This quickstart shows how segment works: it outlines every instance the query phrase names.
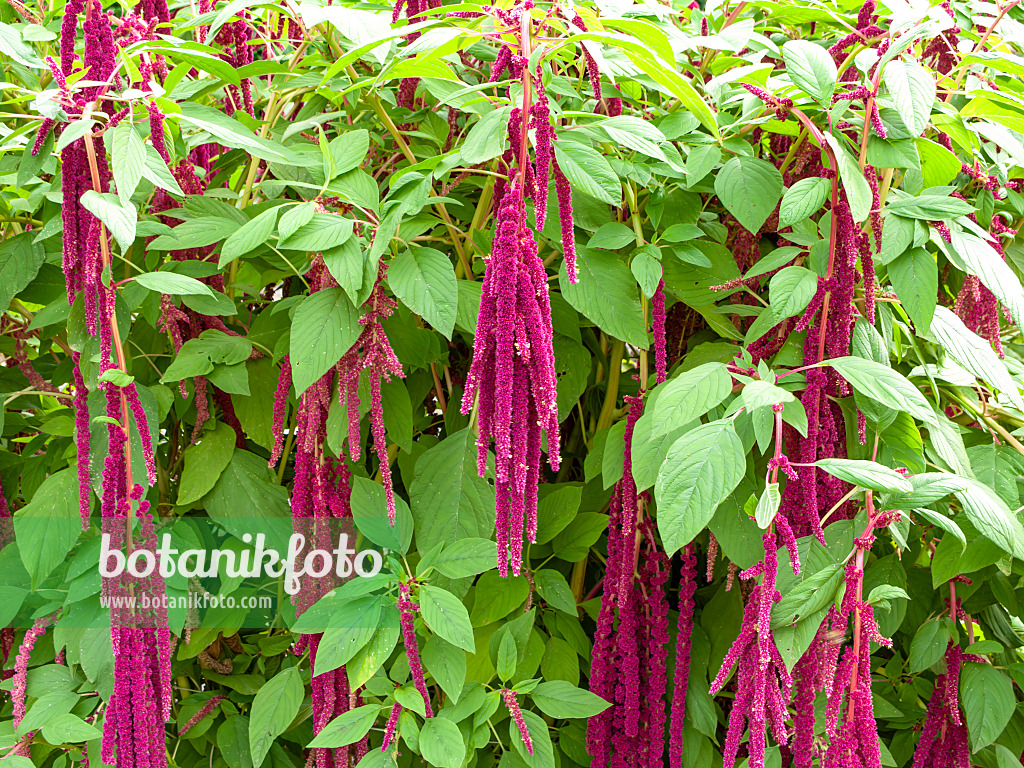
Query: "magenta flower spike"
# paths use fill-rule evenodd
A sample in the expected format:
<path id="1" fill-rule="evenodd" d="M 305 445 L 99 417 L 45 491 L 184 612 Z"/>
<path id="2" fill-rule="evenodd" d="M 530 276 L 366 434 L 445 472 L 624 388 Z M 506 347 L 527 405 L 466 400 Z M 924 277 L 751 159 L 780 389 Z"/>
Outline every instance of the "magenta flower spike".
<path id="1" fill-rule="evenodd" d="M 524 742 L 528 754 L 533 755 L 534 753 L 533 743 L 528 730 L 524 717 L 517 701 L 515 692 L 511 689 L 503 688 L 500 692 L 503 700 L 509 711 L 514 723 L 515 723 Z"/>
<path id="2" fill-rule="evenodd" d="M 393 705 L 386 724 L 384 739 L 380 751 L 385 752 L 392 742 L 396 731 L 400 715 L 403 709 L 401 704 L 396 701 Z"/>
<path id="3" fill-rule="evenodd" d="M 414 614 L 419 611 L 419 605 L 411 601 L 410 592 L 411 584 L 406 582 L 400 582 L 400 595 L 398 604 L 403 644 L 405 649 L 412 679 L 415 687 L 422 697 L 424 702 L 427 718 L 433 717 L 433 712 L 428 691 L 426 685 L 414 623 Z"/>

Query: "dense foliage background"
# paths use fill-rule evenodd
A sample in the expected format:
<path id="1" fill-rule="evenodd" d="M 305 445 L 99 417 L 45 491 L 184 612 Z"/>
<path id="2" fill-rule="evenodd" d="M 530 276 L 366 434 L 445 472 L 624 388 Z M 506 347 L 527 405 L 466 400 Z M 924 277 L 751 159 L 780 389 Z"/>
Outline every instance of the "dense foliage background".
<path id="1" fill-rule="evenodd" d="M 0 124 L 0 269 L 3 510 L 0 601 L 5 677 L 0 743 L 10 766 L 493 766 L 908 766 L 1015 768 L 1024 750 L 1022 528 L 1024 249 L 1013 237 L 1024 219 L 1024 11 L 1014 2 L 795 2 L 460 5 L 233 1 L 10 3 L 0 9 L 4 99 Z M 389 552 L 382 575 L 333 590 L 308 584 L 294 605 L 281 592 L 263 627 L 226 608 L 110 615 L 99 599 L 114 593 L 246 594 L 236 580 L 99 583 L 99 533 L 134 529 L 135 547 L 164 530 L 195 544 L 212 531 L 286 533 L 332 523 Z"/>

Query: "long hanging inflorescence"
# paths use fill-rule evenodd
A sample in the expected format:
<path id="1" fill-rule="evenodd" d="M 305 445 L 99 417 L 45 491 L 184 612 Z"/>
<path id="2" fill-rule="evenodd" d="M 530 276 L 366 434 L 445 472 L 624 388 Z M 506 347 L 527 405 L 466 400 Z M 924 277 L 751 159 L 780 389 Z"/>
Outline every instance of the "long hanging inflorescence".
<path id="1" fill-rule="evenodd" d="M 549 464 L 554 471 L 559 467 L 559 430 L 553 350 L 553 337 L 546 270 L 538 255 L 534 233 L 526 222 L 526 197 L 533 195 L 538 222 L 543 222 L 546 194 L 538 192 L 538 183 L 547 184 L 553 137 L 547 101 L 538 73 L 527 72 L 530 0 L 510 12 L 489 8 L 501 22 L 520 31 L 520 55 L 503 47 L 491 73 L 494 81 L 508 71 L 523 82 L 525 104 L 513 110 L 508 129 L 510 148 L 502 157 L 509 181 L 500 180 L 495 186 L 496 233 L 484 276 L 473 358 L 461 407 L 463 414 L 475 411 L 478 423 L 478 471 L 482 477 L 486 473 L 488 445 L 493 441 L 495 450 L 497 550 L 501 575 L 521 571 L 523 538 L 535 541 L 537 496 L 542 448 L 542 432 L 546 432 Z M 566 268 L 571 280 L 575 280 L 575 257 L 568 183 L 559 183 L 560 172 L 556 163 L 553 167 L 559 197 Z M 526 150 L 531 126 L 536 134 L 536 164 L 531 163 Z M 537 102 L 532 104 L 532 93 L 537 92 Z"/>
<path id="2" fill-rule="evenodd" d="M 913 768 L 971 768 L 970 751 L 966 722 L 960 711 L 959 696 L 959 675 L 965 656 L 957 641 L 950 641 L 945 654 L 945 672 L 936 678 L 925 719 L 914 756 Z"/>

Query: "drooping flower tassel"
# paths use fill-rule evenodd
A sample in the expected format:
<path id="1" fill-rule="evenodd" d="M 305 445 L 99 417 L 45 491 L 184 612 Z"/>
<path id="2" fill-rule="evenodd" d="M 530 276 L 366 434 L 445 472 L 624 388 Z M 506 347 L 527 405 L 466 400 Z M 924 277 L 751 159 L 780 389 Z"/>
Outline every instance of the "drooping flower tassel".
<path id="1" fill-rule="evenodd" d="M 419 611 L 420 606 L 412 601 L 410 594 L 411 584 L 403 581 L 400 585 L 400 594 L 398 605 L 403 643 L 410 669 L 410 673 L 415 687 L 423 699 L 427 719 L 433 717 L 433 712 L 428 691 L 426 685 L 414 623 L 414 613 Z"/>
<path id="2" fill-rule="evenodd" d="M 503 700 L 507 707 L 513 720 L 519 731 L 520 735 L 524 742 L 528 754 L 533 755 L 534 753 L 533 744 L 523 715 L 516 698 L 515 692 L 507 688 L 502 688 L 500 692 Z"/>
<path id="3" fill-rule="evenodd" d="M 510 567 L 517 576 L 521 569 L 522 536 L 535 540 L 537 491 L 541 453 L 541 430 L 547 433 L 549 464 L 554 471 L 559 467 L 559 432 L 553 352 L 553 338 L 546 271 L 538 256 L 532 231 L 526 225 L 523 191 L 518 180 L 504 196 L 499 210 L 496 235 L 484 276 L 473 359 L 462 403 L 462 413 L 469 414 L 476 407 L 480 429 L 478 440 L 478 473 L 485 475 L 488 444 L 493 440 L 495 446 L 496 510 L 499 572 L 505 577 Z"/>
<path id="4" fill-rule="evenodd" d="M 762 582 L 755 586 L 746 603 L 740 634 L 727 654 L 711 686 L 711 693 L 716 694 L 725 684 L 733 668 L 737 666 L 736 681 L 737 689 L 729 721 L 723 753 L 725 768 L 731 768 L 735 765 L 743 734 L 749 729 L 748 755 L 751 768 L 765 768 L 766 730 L 770 730 L 775 741 L 780 745 L 788 743 L 788 735 L 785 723 L 788 717 L 786 706 L 792 689 L 792 679 L 773 640 L 770 629 L 772 607 L 782 598 L 775 585 L 778 563 L 774 528 L 770 526 L 763 536 L 765 555 L 764 560 L 739 575 L 746 580 L 761 575 Z"/>

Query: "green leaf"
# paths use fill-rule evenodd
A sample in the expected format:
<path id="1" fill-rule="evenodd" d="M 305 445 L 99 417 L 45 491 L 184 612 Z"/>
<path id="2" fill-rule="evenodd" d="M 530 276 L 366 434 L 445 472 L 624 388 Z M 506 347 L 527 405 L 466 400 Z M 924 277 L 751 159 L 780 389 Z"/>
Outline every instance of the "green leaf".
<path id="1" fill-rule="evenodd" d="M 648 348 L 649 342 L 637 291 L 636 281 L 629 269 L 615 254 L 604 251 L 579 248 L 577 254 L 578 281 L 575 285 L 569 282 L 564 260 L 559 272 L 559 284 L 562 297 L 574 308 L 609 334 L 624 341 L 632 346 L 644 349 Z"/>
<path id="2" fill-rule="evenodd" d="M 111 168 L 116 185 L 117 194 L 122 206 L 127 205 L 142 177 L 146 162 L 146 147 L 130 122 L 123 122 L 114 128 L 111 145 Z"/>
<path id="3" fill-rule="evenodd" d="M 798 223 L 809 217 L 820 210 L 829 196 L 831 188 L 831 181 L 822 178 L 812 177 L 803 179 L 797 182 L 784 193 L 780 206 L 779 221 L 779 229 Z"/>
<path id="4" fill-rule="evenodd" d="M 138 211 L 130 201 L 123 202 L 115 195 L 88 190 L 81 196 L 81 203 L 83 207 L 99 219 L 120 245 L 122 253 L 127 252 L 135 240 Z"/>
<path id="5" fill-rule="evenodd" d="M 611 205 L 618 205 L 621 199 L 621 189 L 619 180 L 606 159 L 591 147 L 576 141 L 561 141 L 554 143 L 555 159 L 559 168 L 568 180 L 573 190 L 581 192 L 591 197 Z"/>
<path id="6" fill-rule="evenodd" d="M 498 647 L 496 670 L 500 678 L 503 682 L 507 682 L 515 672 L 518 661 L 518 652 L 515 641 L 511 633 L 504 633 Z"/>
<path id="7" fill-rule="evenodd" d="M 390 521 L 385 491 L 382 485 L 367 478 L 355 476 L 351 479 L 352 489 L 350 503 L 355 524 L 359 531 L 371 542 L 381 547 L 403 554 L 407 554 L 413 535 L 413 520 L 407 503 L 399 495 L 394 497 L 396 517 L 393 527 Z"/>
<path id="8" fill-rule="evenodd" d="M 189 101 L 180 102 L 181 113 L 180 120 L 190 124 L 209 134 L 226 146 L 244 150 L 255 157 L 268 161 L 288 163 L 293 159 L 278 145 L 273 142 L 258 137 L 242 123 L 229 117 L 221 111 L 205 105 Z"/>
<path id="9" fill-rule="evenodd" d="M 918 673 L 937 663 L 944 656 L 949 640 L 949 629 L 945 621 L 939 620 L 926 621 L 916 632 L 910 646 L 908 662 L 910 673 Z"/>
<path id="10" fill-rule="evenodd" d="M 464 162 L 468 165 L 486 162 L 495 158 L 504 152 L 507 133 L 507 128 L 511 113 L 511 107 L 501 107 L 485 114 L 471 127 L 461 148 L 461 154 Z"/>
<path id="11" fill-rule="evenodd" d="M 293 233 L 279 243 L 280 248 L 284 249 L 311 252 L 320 252 L 335 248 L 344 244 L 353 234 L 354 223 L 352 219 L 345 218 L 339 215 L 327 213 L 315 213 L 309 222 L 300 227 Z"/>
<path id="12" fill-rule="evenodd" d="M 422 653 L 422 661 L 426 669 L 453 703 L 458 703 L 466 682 L 467 670 L 467 664 L 465 652 L 438 636 L 432 636 L 424 646 Z"/>
<path id="13" fill-rule="evenodd" d="M 1016 702 L 1011 682 L 1004 673 L 987 664 L 968 662 L 963 667 L 960 677 L 960 700 L 963 707 L 972 748 L 974 752 L 990 744 L 1002 733 L 1014 712 Z"/>
<path id="14" fill-rule="evenodd" d="M 331 178 L 335 178 L 356 168 L 363 162 L 369 149 L 369 133 L 365 128 L 343 132 L 330 142 L 329 148 L 333 163 L 333 174 Z"/>
<path id="15" fill-rule="evenodd" d="M 765 529 L 772 523 L 778 511 L 781 499 L 781 494 L 779 490 L 779 484 L 774 482 L 768 482 L 765 491 L 761 496 L 758 501 L 754 514 L 755 520 L 760 528 Z"/>
<path id="16" fill-rule="evenodd" d="M 200 218 L 187 220 L 175 226 L 172 233 L 158 236 L 147 245 L 149 250 L 177 250 L 203 247 L 217 243 L 226 238 L 239 227 L 240 223 L 232 219 L 216 216 L 205 216 Z"/>
<path id="17" fill-rule="evenodd" d="M 986 382 L 1001 393 L 1019 410 L 1024 411 L 1024 399 L 1021 395 L 1019 385 L 1011 375 L 1005 363 L 1000 360 L 988 341 L 982 339 L 967 327 L 959 316 L 945 306 L 937 306 L 934 311 L 934 317 L 931 327 L 931 334 L 942 348 L 958 363 L 976 377 Z"/>
<path id="18" fill-rule="evenodd" d="M 640 286 L 645 296 L 649 299 L 654 295 L 662 278 L 663 272 L 662 266 L 659 258 L 651 253 L 658 253 L 657 246 L 647 245 L 637 250 L 630 263 L 630 269 Z"/>
<path id="19" fill-rule="evenodd" d="M 27 234 L 6 237 L 0 244 L 0 311 L 6 312 L 14 296 L 18 294 L 26 288 L 35 280 L 46 257 L 46 250 L 42 244 L 32 242 L 31 235 Z"/>
<path id="20" fill-rule="evenodd" d="M 44 725 L 42 729 L 42 734 L 45 739 L 52 744 L 79 743 L 93 740 L 101 737 L 102 733 L 96 728 L 86 722 L 76 715 L 69 713 L 59 715 Z"/>
<path id="21" fill-rule="evenodd" d="M 468 612 L 464 604 L 448 591 L 434 586 L 426 585 L 420 588 L 419 597 L 422 616 L 429 629 L 449 642 L 471 653 L 475 653 L 475 642 Z"/>
<path id="22" fill-rule="evenodd" d="M 65 558 L 77 541 L 82 528 L 78 505 L 78 483 L 75 469 L 69 468 L 51 475 L 43 481 L 27 505 L 15 513 L 13 525 L 20 558 L 32 580 L 33 587 L 38 587 Z"/>
<path id="23" fill-rule="evenodd" d="M 223 243 L 218 263 L 218 267 L 222 268 L 239 257 L 268 241 L 276 226 L 279 207 L 274 207 L 261 213 L 232 233 Z"/>
<path id="24" fill-rule="evenodd" d="M 832 97 L 838 77 L 836 64 L 824 47 L 808 40 L 793 40 L 785 43 L 782 48 L 783 58 L 788 72 L 794 84 L 820 103 L 830 107 Z"/>
<path id="25" fill-rule="evenodd" d="M 827 364 L 835 369 L 857 391 L 886 405 L 903 411 L 920 420 L 930 424 L 938 420 L 935 413 L 919 390 L 897 371 L 884 365 L 857 357 L 845 357 L 828 360 Z"/>
<path id="26" fill-rule="evenodd" d="M 1024 528 L 1016 515 L 992 488 L 973 479 L 963 478 L 965 488 L 957 493 L 965 514 L 972 524 L 989 540 L 1016 558 L 1024 558 Z"/>
<path id="27" fill-rule="evenodd" d="M 681 374 L 659 386 L 659 392 L 653 412 L 652 436 L 657 437 L 691 423 L 724 400 L 731 393 L 732 380 L 724 363 L 705 363 Z"/>
<path id="28" fill-rule="evenodd" d="M 438 768 L 461 768 L 466 756 L 466 746 L 458 726 L 453 722 L 443 717 L 434 717 L 426 720 L 420 731 L 420 747 L 422 756 L 429 764 Z"/>
<path id="29" fill-rule="evenodd" d="M 90 133 L 96 124 L 96 120 L 75 120 L 65 125 L 58 138 L 53 152 L 60 154 L 62 150 Z"/>
<path id="30" fill-rule="evenodd" d="M 405 251 L 388 266 L 388 282 L 397 297 L 417 314 L 421 316 L 451 341 L 456 319 L 458 301 L 458 287 L 452 263 L 446 255 L 432 248 L 416 247 Z"/>
<path id="31" fill-rule="evenodd" d="M 348 663 L 372 639 L 380 625 L 382 610 L 381 598 L 377 596 L 363 596 L 347 601 L 332 616 L 328 626 L 322 634 L 318 647 L 316 661 L 316 671 L 320 674 L 334 670 Z"/>
<path id="32" fill-rule="evenodd" d="M 207 285 L 196 279 L 176 272 L 163 271 L 144 273 L 135 276 L 134 280 L 145 288 L 162 294 L 173 295 L 205 295 L 213 297 L 214 293 Z"/>
<path id="33" fill-rule="evenodd" d="M 353 345 L 360 335 L 362 328 L 358 321 L 358 313 L 347 296 L 341 288 L 334 287 L 318 291 L 304 298 L 296 309 L 290 333 L 290 354 L 293 383 L 298 396 L 327 373 Z"/>
<path id="34" fill-rule="evenodd" d="M 314 200 L 296 205 L 290 206 L 281 214 L 278 229 L 281 239 L 286 239 L 299 229 L 310 222 L 316 210 L 316 206 Z"/>
<path id="35" fill-rule="evenodd" d="M 558 571 L 551 569 L 542 569 L 534 573 L 535 586 L 539 594 L 548 604 L 556 609 L 572 616 L 577 616 L 577 605 L 571 589 L 564 575 Z"/>
<path id="36" fill-rule="evenodd" d="M 855 485 L 880 492 L 909 493 L 913 491 L 913 487 L 908 479 L 891 469 L 876 462 L 864 460 L 842 459 L 821 459 L 814 463 L 819 468 L 838 478 Z"/>
<path id="37" fill-rule="evenodd" d="M 783 188 L 782 176 L 775 167 L 766 161 L 750 157 L 734 157 L 724 164 L 715 178 L 715 190 L 724 205 L 743 227 L 751 233 L 757 233 L 767 220 L 781 199 Z"/>
<path id="38" fill-rule="evenodd" d="M 601 226 L 593 235 L 587 244 L 587 248 L 599 248 L 616 251 L 636 242 L 636 235 L 632 229 L 620 222 L 609 222 Z"/>
<path id="39" fill-rule="evenodd" d="M 915 137 L 920 136 L 928 124 L 936 95 L 936 84 L 932 75 L 916 61 L 896 59 L 888 63 L 883 70 L 883 80 L 892 98 L 893 105 L 904 123 Z"/>
<path id="40" fill-rule="evenodd" d="M 471 430 L 462 430 L 447 437 L 438 444 L 424 452 L 415 465 L 415 477 L 410 486 L 411 509 L 415 521 L 417 545 L 424 552 L 441 542 L 452 544 L 463 538 L 482 538 L 494 534 L 494 488 L 487 480 L 478 476 L 475 436 Z"/>
<path id="41" fill-rule="evenodd" d="M 456 579 L 474 576 L 497 567 L 496 545 L 492 540 L 482 538 L 471 537 L 458 540 L 443 549 L 441 553 L 433 563 L 433 567 L 448 578 Z"/>
<path id="42" fill-rule="evenodd" d="M 855 222 L 863 222 L 871 211 L 873 196 L 869 185 L 863 174 L 856 159 L 850 154 L 832 133 L 823 134 L 827 142 L 836 154 L 841 181 L 848 198 L 851 214 Z"/>
<path id="43" fill-rule="evenodd" d="M 381 709 L 380 705 L 374 704 L 367 704 L 355 708 L 330 721 L 308 745 L 309 748 L 334 748 L 348 745 L 360 741 L 369 731 Z"/>
<path id="44" fill-rule="evenodd" d="M 257 521 L 266 535 L 268 546 L 273 546 L 282 552 L 287 551 L 287 542 L 291 534 L 292 525 L 287 490 L 276 483 L 276 478 L 268 469 L 266 459 L 244 450 L 236 448 L 231 460 L 212 489 L 205 497 L 204 503 L 209 516 L 236 537 L 240 538 L 246 533 L 252 533 L 252 524 Z"/>
<path id="45" fill-rule="evenodd" d="M 260 688 L 252 704 L 249 720 L 249 744 L 254 768 L 259 768 L 263 763 L 275 739 L 287 729 L 299 711 L 304 695 L 304 689 L 299 673 L 298 667 L 291 667 L 279 673 Z"/>
<path id="46" fill-rule="evenodd" d="M 691 186 L 702 180 L 722 160 L 722 153 L 720 148 L 713 144 L 692 147 L 686 161 L 686 167 L 687 181 Z"/>
<path id="47" fill-rule="evenodd" d="M 940 195 L 924 194 L 914 197 L 907 197 L 897 200 L 891 200 L 886 203 L 886 209 L 890 212 L 906 218 L 929 221 L 936 220 L 946 220 L 966 215 L 974 211 L 973 206 L 962 200 L 956 198 Z"/>
<path id="48" fill-rule="evenodd" d="M 599 696 L 560 680 L 541 682 L 531 693 L 532 700 L 544 714 L 557 719 L 590 718 L 604 711 L 611 705 Z"/>
<path id="49" fill-rule="evenodd" d="M 234 453 L 236 438 L 234 430 L 224 422 L 218 422 L 213 430 L 203 432 L 200 436 L 200 441 L 191 445 L 185 449 L 183 458 L 184 464 L 178 490 L 177 505 L 185 505 L 197 501 L 214 487 L 221 474 L 229 464 Z"/>
<path id="50" fill-rule="evenodd" d="M 671 555 L 690 542 L 710 521 L 719 505 L 735 488 L 743 477 L 746 467 L 745 452 L 731 420 L 725 419 L 702 425 L 680 437 L 671 448 L 659 474 L 656 486 L 658 527 L 667 553 Z"/>
<path id="51" fill-rule="evenodd" d="M 936 307 L 935 297 L 938 289 L 938 268 L 934 257 L 924 248 L 914 248 L 898 256 L 889 263 L 888 268 L 889 277 L 903 307 L 920 333 L 928 334 Z"/>
<path id="52" fill-rule="evenodd" d="M 818 285 L 818 275 L 807 268 L 793 265 L 783 268 L 770 279 L 769 286 L 770 310 L 776 323 L 798 314 L 806 308 L 817 291 Z"/>
<path id="53" fill-rule="evenodd" d="M 975 235 L 951 228 L 951 242 L 948 247 L 940 240 L 940 246 L 953 263 L 971 274 L 976 275 L 985 286 L 994 294 L 1010 313 L 1018 327 L 1024 327 L 1024 290 L 1016 274 L 990 244 Z"/>

